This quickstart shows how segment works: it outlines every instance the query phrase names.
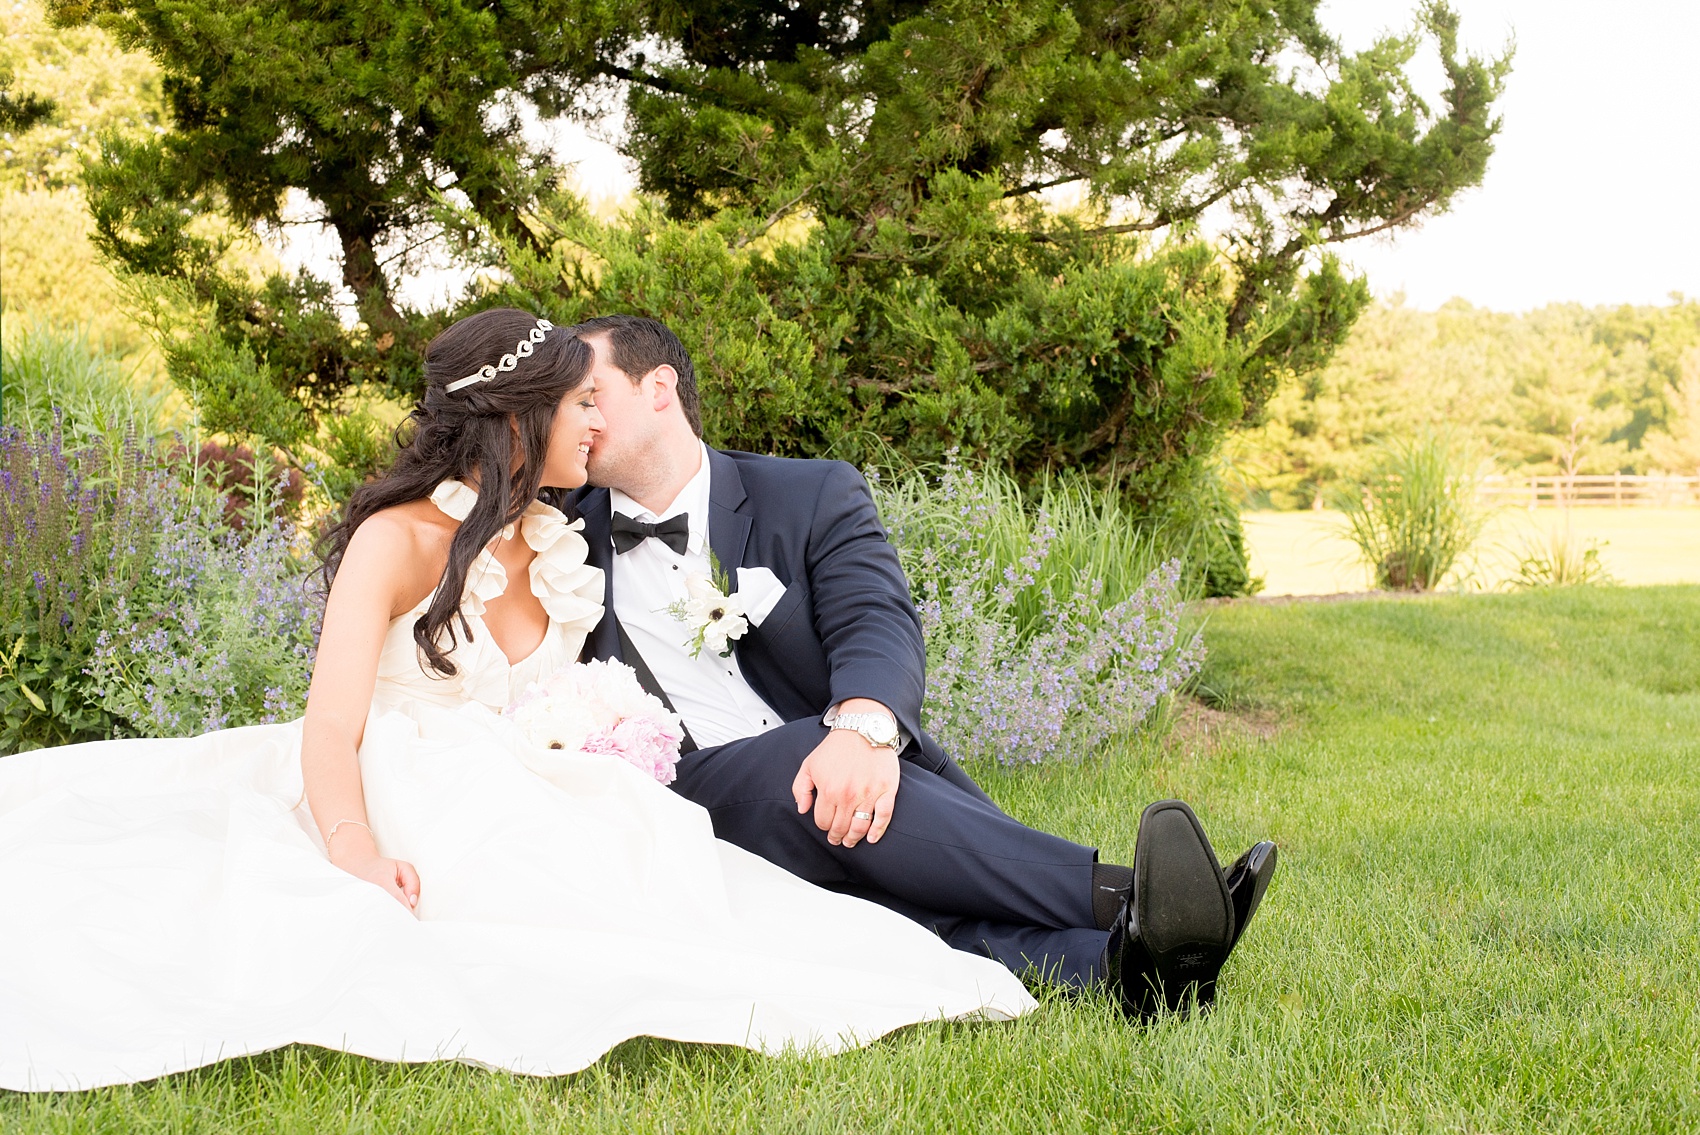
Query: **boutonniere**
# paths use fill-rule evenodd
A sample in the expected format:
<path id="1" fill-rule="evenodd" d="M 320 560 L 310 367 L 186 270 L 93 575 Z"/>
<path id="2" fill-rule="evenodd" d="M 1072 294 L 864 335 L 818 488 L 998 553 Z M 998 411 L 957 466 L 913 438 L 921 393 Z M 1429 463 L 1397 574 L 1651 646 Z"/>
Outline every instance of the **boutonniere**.
<path id="1" fill-rule="evenodd" d="M 743 636 L 749 627 L 745 602 L 741 594 L 731 593 L 729 580 L 711 549 L 709 555 L 712 577 L 694 574 L 686 578 L 687 598 L 670 604 L 666 609 L 674 618 L 686 624 L 693 634 L 684 644 L 694 659 L 706 648 L 722 658 L 731 655 L 731 642 Z"/>

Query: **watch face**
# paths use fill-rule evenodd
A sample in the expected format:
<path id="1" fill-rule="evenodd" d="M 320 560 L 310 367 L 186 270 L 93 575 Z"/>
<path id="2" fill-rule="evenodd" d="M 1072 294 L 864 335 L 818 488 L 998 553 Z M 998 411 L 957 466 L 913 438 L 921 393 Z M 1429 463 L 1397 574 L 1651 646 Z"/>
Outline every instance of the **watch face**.
<path id="1" fill-rule="evenodd" d="M 889 745 L 897 738 L 897 730 L 894 722 L 889 718 L 877 715 L 870 715 L 865 727 L 866 733 L 874 743 L 881 745 Z"/>

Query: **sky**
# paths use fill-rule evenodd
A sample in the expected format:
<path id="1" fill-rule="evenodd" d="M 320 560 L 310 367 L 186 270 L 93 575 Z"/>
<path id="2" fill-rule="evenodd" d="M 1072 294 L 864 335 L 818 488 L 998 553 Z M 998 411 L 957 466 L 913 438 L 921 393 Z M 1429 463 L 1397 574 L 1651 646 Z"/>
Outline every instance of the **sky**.
<path id="1" fill-rule="evenodd" d="M 1430 309 L 1455 296 L 1495 310 L 1520 311 L 1550 303 L 1664 303 L 1673 291 L 1700 297 L 1700 4 L 1693 0 L 1453 0 L 1467 48 L 1495 55 L 1514 34 L 1516 54 L 1501 106 L 1504 124 L 1482 185 L 1457 196 L 1450 211 L 1385 240 L 1372 239 L 1339 246 L 1384 298 L 1403 290 L 1410 306 Z M 1408 27 L 1415 5 L 1408 0 L 1329 0 L 1321 10 L 1323 22 L 1349 50 L 1363 48 L 1381 31 Z"/>
<path id="2" fill-rule="evenodd" d="M 1466 50 L 1495 55 L 1515 40 L 1514 68 L 1500 103 L 1504 124 L 1482 185 L 1457 195 L 1449 212 L 1428 218 L 1415 228 L 1334 246 L 1383 299 L 1403 293 L 1407 305 L 1430 310 L 1455 297 L 1495 310 L 1522 311 L 1555 302 L 1665 304 L 1673 292 L 1700 297 L 1700 0 L 1453 0 Z M 624 197 L 636 183 L 631 165 L 610 144 L 579 126 L 533 122 L 530 131 L 574 167 L 581 189 L 592 197 Z M 1324 0 L 1320 17 L 1349 51 L 1363 48 L 1384 32 L 1408 29 L 1417 0 Z M 461 282 L 456 275 L 425 272 L 403 287 L 404 300 L 429 303 Z M 1441 73 L 1432 45 L 1413 63 L 1420 90 L 1437 107 Z"/>

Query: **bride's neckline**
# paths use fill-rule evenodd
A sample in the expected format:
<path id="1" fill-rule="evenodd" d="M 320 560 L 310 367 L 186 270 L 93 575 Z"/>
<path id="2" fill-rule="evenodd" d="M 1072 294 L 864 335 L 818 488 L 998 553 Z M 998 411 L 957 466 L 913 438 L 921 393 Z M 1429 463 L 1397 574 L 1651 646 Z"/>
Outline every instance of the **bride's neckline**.
<path id="1" fill-rule="evenodd" d="M 441 583 L 411 612 L 394 620 L 386 637 L 379 676 L 408 695 L 454 706 L 474 702 L 498 711 L 511 702 L 517 685 L 541 676 L 546 669 L 572 661 L 586 638 L 602 619 L 607 581 L 603 570 L 589 563 L 589 548 L 582 534 L 583 520 L 569 520 L 561 511 L 537 501 L 515 522 L 513 535 L 523 539 L 536 553 L 525 575 L 531 592 L 541 603 L 550 623 L 538 645 L 522 658 L 509 657 L 484 621 L 486 603 L 507 591 L 509 573 L 487 548 L 473 558 L 458 597 L 459 614 L 473 629 L 473 639 L 459 634 L 451 644 L 446 630 L 438 643 L 452 655 L 457 669 L 451 676 L 438 673 L 421 654 L 411 634 L 418 614 L 441 592 Z M 428 497 L 449 520 L 464 521 L 478 501 L 476 491 L 457 481 L 446 481 Z M 527 619 L 527 633 L 536 625 Z"/>
<path id="2" fill-rule="evenodd" d="M 517 523 L 507 525 L 498 537 L 503 541 L 513 540 L 517 531 L 534 553 L 526 568 L 534 596 L 538 596 L 545 614 L 545 626 L 535 646 L 517 661 L 502 645 L 483 616 L 487 603 L 506 593 L 509 581 L 508 570 L 495 553 L 495 541 L 485 547 L 469 566 L 462 598 L 462 615 L 478 622 L 510 672 L 534 660 L 546 647 L 557 619 L 550 610 L 547 581 L 539 578 L 539 568 L 545 556 L 556 543 L 559 530 L 569 527 L 563 513 L 539 500 L 533 500 Z M 429 499 L 445 516 L 462 523 L 478 501 L 477 489 L 451 477 L 440 483 Z M 436 593 L 435 588 L 423 603 L 427 606 Z"/>

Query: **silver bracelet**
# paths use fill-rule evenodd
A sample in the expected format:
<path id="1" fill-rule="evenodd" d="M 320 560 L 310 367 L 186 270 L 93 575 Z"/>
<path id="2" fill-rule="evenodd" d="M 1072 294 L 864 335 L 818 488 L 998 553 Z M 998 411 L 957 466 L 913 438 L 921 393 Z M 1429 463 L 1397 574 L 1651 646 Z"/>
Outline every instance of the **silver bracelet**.
<path id="1" fill-rule="evenodd" d="M 344 819 L 336 822 L 325 837 L 325 845 L 328 853 L 332 840 L 342 826 L 346 824 L 363 827 L 373 839 L 375 844 L 375 835 L 369 825 L 360 821 L 349 819 Z"/>

